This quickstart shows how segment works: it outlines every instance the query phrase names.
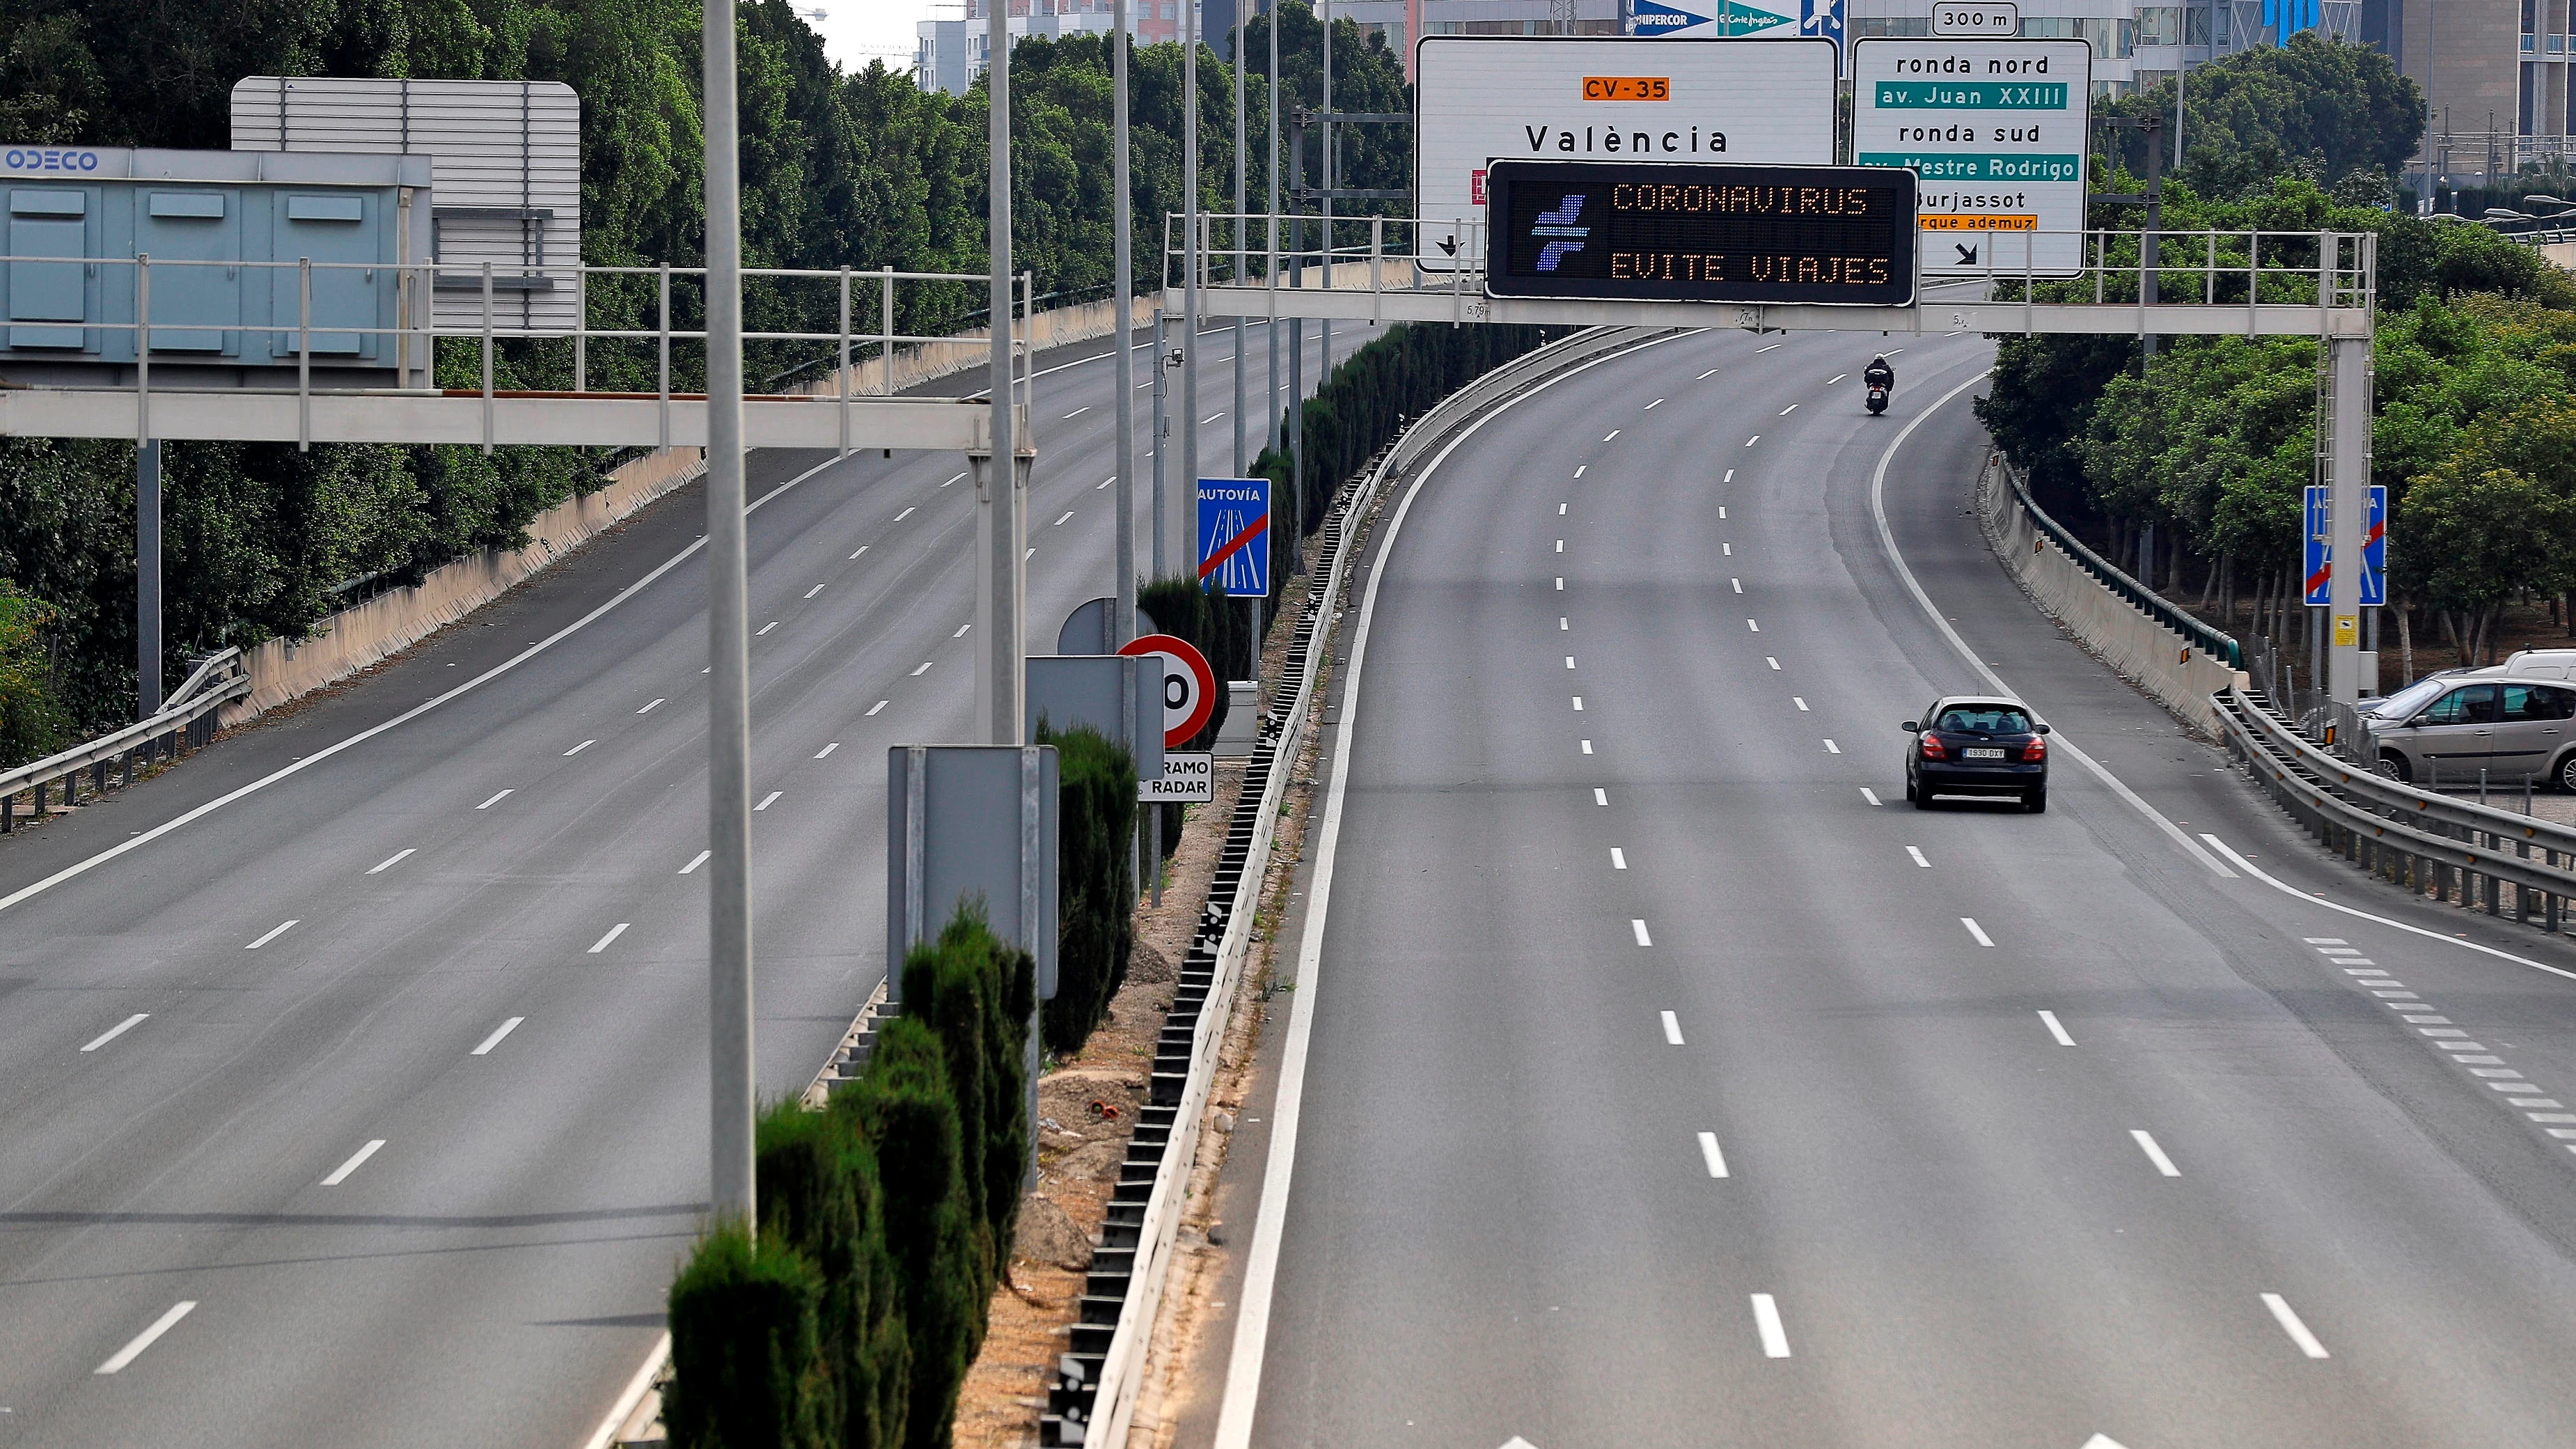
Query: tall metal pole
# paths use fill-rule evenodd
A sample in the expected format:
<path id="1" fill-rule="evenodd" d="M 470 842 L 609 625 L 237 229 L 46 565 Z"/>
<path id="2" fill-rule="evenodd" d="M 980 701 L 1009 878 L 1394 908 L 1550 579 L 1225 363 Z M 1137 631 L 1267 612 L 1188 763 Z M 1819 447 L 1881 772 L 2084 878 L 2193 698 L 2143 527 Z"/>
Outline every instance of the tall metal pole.
<path id="1" fill-rule="evenodd" d="M 1130 177 L 1129 61 L 1132 0 L 1114 0 L 1114 52 L 1113 231 L 1117 403 L 1116 570 L 1114 641 L 1121 646 L 1136 637 L 1135 496 L 1135 451 L 1133 445 L 1133 288 Z"/>
<path id="2" fill-rule="evenodd" d="M 2326 612 L 2330 636 L 2325 680 L 2331 698 L 2349 703 L 2376 689 L 2376 681 L 2361 678 L 2359 625 L 2361 560 L 2371 474 L 2370 338 L 2338 337 L 2330 341 L 2329 365 L 2332 369 L 2332 414 L 2320 424 L 2331 429 L 2329 496 L 2329 600 Z"/>
<path id="3" fill-rule="evenodd" d="M 1183 19 L 1184 219 L 1184 291 L 1180 433 L 1181 469 L 1174 480 L 1172 555 L 1178 567 L 1189 568 L 1192 549 L 1182 541 L 1199 475 L 1198 442 L 1198 355 L 1202 220 L 1197 67 L 1201 0 L 1179 0 Z"/>
<path id="4" fill-rule="evenodd" d="M 1279 239 L 1278 215 L 1280 210 L 1279 165 L 1280 158 L 1279 13 L 1277 0 L 1270 0 L 1265 10 L 1268 51 L 1266 186 L 1266 234 L 1271 267 L 1275 268 Z M 1276 449 L 1280 444 L 1279 426 L 1280 340 L 1276 318 L 1267 323 L 1268 369 L 1264 409 L 1266 446 Z M 1265 274 L 1264 285 L 1275 286 L 1275 279 Z"/>
<path id="5" fill-rule="evenodd" d="M 1020 656 L 1024 645 L 1022 575 L 1021 469 L 1015 432 L 1015 387 L 1011 321 L 1016 303 L 1011 257 L 1011 192 L 1008 7 L 1004 0 L 988 0 L 988 219 L 990 348 L 991 452 L 975 470 L 978 495 L 978 562 L 976 722 L 984 744 L 1022 744 Z"/>
<path id="6" fill-rule="evenodd" d="M 742 439 L 741 252 L 734 0 L 704 0 L 702 14 L 706 267 L 707 509 L 710 642 L 709 757 L 711 1140 L 711 1203 L 719 1215 L 738 1215 L 747 1228 L 756 1218 L 754 1174 L 753 967 L 749 888 L 748 679 L 745 486 Z"/>
<path id="7" fill-rule="evenodd" d="M 158 713 L 163 698 L 161 570 L 162 558 L 161 479 L 161 441 L 149 438 L 137 446 L 137 617 L 138 721 Z"/>
<path id="8" fill-rule="evenodd" d="M 1151 480 L 1152 576 L 1159 581 L 1173 569 L 1169 553 L 1170 531 L 1167 520 L 1169 495 L 1167 483 L 1170 446 L 1168 410 L 1168 314 L 1159 304 L 1154 319 L 1154 349 L 1152 391 L 1153 466 Z M 1165 264 L 1162 292 L 1168 294 L 1168 255 L 1161 257 Z"/>
<path id="9" fill-rule="evenodd" d="M 1321 174 L 1324 193 L 1321 205 L 1322 262 L 1321 279 L 1323 287 L 1330 290 L 1334 286 L 1332 269 L 1334 200 L 1332 192 L 1338 185 L 1335 134 L 1333 122 L 1332 60 L 1333 48 L 1331 0 L 1321 0 L 1322 37 L 1321 90 Z M 1320 321 L 1320 360 L 1317 376 L 1319 385 L 1332 374 L 1332 321 L 1328 318 Z"/>
<path id="10" fill-rule="evenodd" d="M 1247 34 L 1246 13 L 1250 0 L 1235 0 L 1234 29 L 1231 59 L 1233 73 L 1235 218 L 1230 228 L 1234 251 L 1229 281 L 1239 287 L 1243 284 L 1246 254 L 1243 218 L 1248 208 L 1245 52 Z M 1246 321 L 1239 310 L 1232 323 L 1233 359 L 1233 475 L 1239 477 L 1246 474 L 1247 456 L 1246 388 L 1245 363 Z"/>

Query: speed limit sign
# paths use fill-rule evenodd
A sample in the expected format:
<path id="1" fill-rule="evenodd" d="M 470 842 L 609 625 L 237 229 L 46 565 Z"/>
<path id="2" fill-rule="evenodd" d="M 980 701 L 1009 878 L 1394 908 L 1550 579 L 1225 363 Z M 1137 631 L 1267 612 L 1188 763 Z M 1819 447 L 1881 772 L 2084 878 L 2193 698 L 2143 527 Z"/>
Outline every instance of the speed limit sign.
<path id="1" fill-rule="evenodd" d="M 1117 651 L 1124 655 L 1159 655 L 1163 657 L 1163 699 L 1166 748 L 1179 748 L 1205 728 L 1213 711 L 1217 686 L 1214 672 L 1202 654 L 1187 641 L 1164 633 L 1141 636 Z"/>

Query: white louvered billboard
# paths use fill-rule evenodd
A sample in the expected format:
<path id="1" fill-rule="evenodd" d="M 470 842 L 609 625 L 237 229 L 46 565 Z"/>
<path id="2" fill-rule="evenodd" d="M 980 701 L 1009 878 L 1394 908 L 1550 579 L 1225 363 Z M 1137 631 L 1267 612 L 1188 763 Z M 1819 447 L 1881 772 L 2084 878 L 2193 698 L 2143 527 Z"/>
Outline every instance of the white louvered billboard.
<path id="1" fill-rule="evenodd" d="M 1462 249 L 1481 256 L 1482 237 L 1470 234 L 1485 218 L 1484 176 L 1494 158 L 1558 161 L 1824 165 L 1834 163 L 1838 51 L 1831 39 L 1649 39 L 1625 37 L 1494 37 L 1428 36 L 1417 47 L 1415 197 L 1421 267 L 1445 272 Z"/>
<path id="2" fill-rule="evenodd" d="M 580 114 L 578 96 L 563 83 L 253 76 L 238 82 L 231 95 L 232 150 L 425 154 L 433 159 L 432 209 L 437 273 L 434 320 L 443 329 L 480 328 L 483 319 L 483 263 L 492 263 L 495 325 L 565 335 L 575 329 L 580 253 Z"/>

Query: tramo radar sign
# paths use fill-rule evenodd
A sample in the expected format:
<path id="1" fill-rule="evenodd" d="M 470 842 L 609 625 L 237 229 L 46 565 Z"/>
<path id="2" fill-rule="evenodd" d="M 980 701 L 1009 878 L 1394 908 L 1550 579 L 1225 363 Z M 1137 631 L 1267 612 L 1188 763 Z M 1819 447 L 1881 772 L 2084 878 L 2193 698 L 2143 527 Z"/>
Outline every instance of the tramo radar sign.
<path id="1" fill-rule="evenodd" d="M 1429 37 L 1417 47 L 1415 173 L 1419 267 L 1445 273 L 1481 251 L 1488 212 L 1487 175 L 1496 159 L 1598 162 L 1829 164 L 1834 161 L 1838 51 L 1831 39 L 1657 39 L 1626 37 Z"/>

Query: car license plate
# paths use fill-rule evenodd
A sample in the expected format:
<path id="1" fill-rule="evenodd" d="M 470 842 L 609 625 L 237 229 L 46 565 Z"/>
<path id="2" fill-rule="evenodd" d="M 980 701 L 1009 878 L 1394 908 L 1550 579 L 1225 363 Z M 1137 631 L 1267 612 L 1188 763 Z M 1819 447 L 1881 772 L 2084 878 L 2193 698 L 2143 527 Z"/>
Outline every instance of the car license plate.
<path id="1" fill-rule="evenodd" d="M 1970 747 L 1963 751 L 1964 757 L 1973 760 L 2001 760 L 2006 752 L 2000 748 L 1990 748 Z"/>

